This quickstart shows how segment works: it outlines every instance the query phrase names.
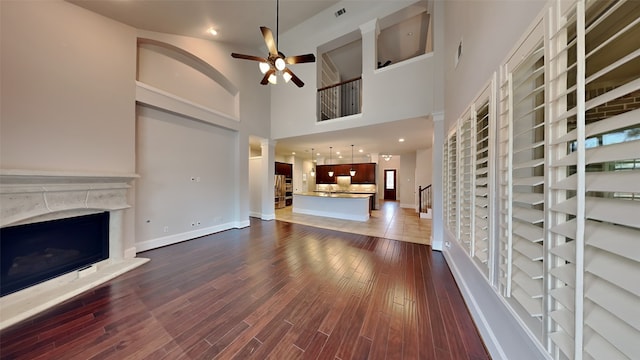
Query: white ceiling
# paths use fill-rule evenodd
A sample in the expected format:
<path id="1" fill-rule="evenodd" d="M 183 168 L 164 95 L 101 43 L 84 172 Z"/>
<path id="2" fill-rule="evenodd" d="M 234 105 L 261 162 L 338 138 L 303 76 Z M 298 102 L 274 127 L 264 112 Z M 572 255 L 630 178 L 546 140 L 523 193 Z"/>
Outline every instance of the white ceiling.
<path id="1" fill-rule="evenodd" d="M 276 0 L 66 0 L 69 2 L 136 28 L 152 31 L 175 34 L 218 41 L 253 48 L 264 47 L 264 42 L 259 27 L 266 26 L 276 32 Z M 279 23 L 279 32 L 283 33 L 323 10 L 339 2 L 336 0 L 280 0 Z M 215 38 L 206 32 L 211 26 L 219 32 Z"/>
<path id="2" fill-rule="evenodd" d="M 234 44 L 244 47 L 266 51 L 259 27 L 269 26 L 275 33 L 276 23 L 276 0 L 270 0 L 66 0 L 69 2 L 139 29 L 187 36 Z M 351 153 L 350 145 L 354 143 L 356 150 L 362 147 L 365 153 L 387 153 L 397 155 L 431 147 L 432 129 L 431 120 L 422 118 L 399 121 L 385 124 L 278 140 L 276 146 L 276 154 L 289 155 L 293 151 L 300 155 L 310 157 L 310 148 L 314 147 L 322 153 L 328 153 L 330 145 L 336 150 Z M 279 28 L 281 33 L 303 22 L 324 9 L 334 6 L 336 11 L 343 7 L 344 3 L 337 5 L 338 0 L 280 0 Z M 417 33 L 419 25 L 414 21 L 402 28 L 403 38 L 411 40 L 414 48 L 417 36 L 405 36 L 409 32 Z M 397 38 L 391 38 L 392 43 L 381 48 L 389 48 L 398 53 Z M 214 37 L 206 32 L 211 26 L 218 31 L 218 35 Z M 398 22 L 391 18 L 382 20 L 381 26 L 385 28 L 391 25 L 384 21 Z M 415 13 L 421 11 L 411 7 L 406 11 Z M 407 139 L 403 144 L 396 141 L 401 137 Z M 403 14 L 396 15 L 408 18 Z"/>
<path id="3" fill-rule="evenodd" d="M 398 155 L 415 152 L 414 150 L 431 148 L 432 143 L 433 123 L 430 119 L 422 118 L 417 118 L 337 131 L 307 135 L 277 140 L 276 145 L 277 153 L 281 155 L 290 155 L 294 152 L 305 159 L 310 158 L 310 149 L 315 148 L 315 153 L 320 152 L 322 157 L 328 157 L 329 147 L 333 147 L 333 156 L 336 157 L 336 150 L 350 158 L 352 143 L 354 147 L 356 157 L 360 156 L 358 150 L 363 148 L 363 154 L 389 154 Z M 399 142 L 400 137 L 406 140 L 403 142 Z"/>

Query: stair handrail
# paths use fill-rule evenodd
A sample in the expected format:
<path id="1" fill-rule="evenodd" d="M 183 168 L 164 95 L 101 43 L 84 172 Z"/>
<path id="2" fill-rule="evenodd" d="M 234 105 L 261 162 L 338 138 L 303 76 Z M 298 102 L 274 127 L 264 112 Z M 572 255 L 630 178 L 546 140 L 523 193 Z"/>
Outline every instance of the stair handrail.
<path id="1" fill-rule="evenodd" d="M 432 193 L 431 195 L 432 184 L 430 184 L 425 187 L 419 186 L 419 211 L 420 213 L 427 212 L 431 208 L 432 202 Z M 426 194 L 422 194 L 425 193 L 426 191 Z"/>

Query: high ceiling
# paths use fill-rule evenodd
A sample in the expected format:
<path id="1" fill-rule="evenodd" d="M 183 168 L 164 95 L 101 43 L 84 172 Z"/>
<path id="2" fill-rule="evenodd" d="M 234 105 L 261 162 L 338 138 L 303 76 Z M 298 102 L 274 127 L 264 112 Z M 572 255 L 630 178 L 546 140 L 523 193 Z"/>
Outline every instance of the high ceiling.
<path id="1" fill-rule="evenodd" d="M 276 0 L 66 0 L 69 2 L 136 28 L 145 30 L 182 35 L 238 45 L 244 47 L 264 50 L 264 42 L 259 30 L 260 25 L 276 29 Z M 310 148 L 314 147 L 325 153 L 331 145 L 338 151 L 346 151 L 350 154 L 350 145 L 354 144 L 357 149 L 362 148 L 367 153 L 384 153 L 396 155 L 431 147 L 432 130 L 431 121 L 424 118 L 404 120 L 386 124 L 277 140 L 276 152 L 281 155 L 289 155 L 293 151 L 303 156 L 310 157 Z M 279 23 L 279 31 L 283 33 L 310 18 L 319 12 L 333 6 L 337 12 L 344 4 L 337 5 L 338 0 L 280 0 Z M 401 41 L 413 41 L 405 46 L 408 50 L 416 47 L 415 41 L 424 41 L 418 36 L 405 36 L 416 31 L 405 26 L 419 27 L 420 23 L 407 22 L 402 31 Z M 380 48 L 389 48 L 397 54 L 400 40 L 396 38 L 388 45 L 379 44 Z M 206 31 L 211 28 L 215 29 L 218 33 L 215 37 Z M 404 143 L 397 142 L 400 137 L 407 139 Z M 382 23 L 383 28 L 391 25 Z"/>
<path id="2" fill-rule="evenodd" d="M 267 26 L 276 32 L 276 0 L 66 0 L 74 4 L 139 29 L 213 40 L 255 48 L 264 46 L 259 26 Z M 283 33 L 323 10 L 339 2 L 336 0 L 280 0 L 279 19 L 279 32 Z M 209 28 L 213 28 L 219 33 L 215 37 L 207 32 Z"/>

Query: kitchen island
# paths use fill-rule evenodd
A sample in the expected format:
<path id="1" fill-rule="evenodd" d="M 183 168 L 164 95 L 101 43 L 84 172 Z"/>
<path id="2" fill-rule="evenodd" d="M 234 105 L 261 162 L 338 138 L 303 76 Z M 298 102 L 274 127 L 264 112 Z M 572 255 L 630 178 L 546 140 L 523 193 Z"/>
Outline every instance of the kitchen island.
<path id="1" fill-rule="evenodd" d="M 293 198 L 293 207 L 292 212 L 297 213 L 349 220 L 362 221 L 366 221 L 369 219 L 371 194 L 338 193 L 324 192 L 305 192 L 303 193 L 294 193 Z"/>

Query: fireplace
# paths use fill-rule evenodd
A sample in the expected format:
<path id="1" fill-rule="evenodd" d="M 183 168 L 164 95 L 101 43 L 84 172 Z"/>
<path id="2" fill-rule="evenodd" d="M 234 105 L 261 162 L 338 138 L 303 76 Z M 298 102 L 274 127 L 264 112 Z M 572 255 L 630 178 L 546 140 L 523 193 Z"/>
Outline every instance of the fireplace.
<path id="1" fill-rule="evenodd" d="M 109 258 L 109 212 L 102 213 L 8 227 L 0 229 L 0 263 L 1 267 L 0 288 L 0 297 L 29 287 L 72 271 L 82 269 Z"/>
<path id="2" fill-rule="evenodd" d="M 16 323 L 116 277 L 143 264 L 149 260 L 137 257 L 131 228 L 126 228 L 127 224 L 133 224 L 133 216 L 127 201 L 130 183 L 138 176 L 134 174 L 88 173 L 0 169 L 0 242 L 2 277 L 2 295 L 0 299 L 0 330 Z M 39 243 L 43 234 L 48 236 L 56 232 L 58 240 L 53 240 L 47 245 Z M 6 239 L 16 236 L 23 239 L 13 244 L 5 244 Z M 81 235 L 72 247 L 67 242 L 76 235 Z M 60 224 L 64 226 L 69 225 L 70 231 L 55 229 Z M 52 269 L 44 270 L 42 264 L 49 261 Z M 19 269 L 32 271 L 38 274 L 23 274 Z M 97 241 L 87 248 L 89 238 Z M 68 263 L 59 267 L 58 260 Z M 24 239 L 24 232 L 32 233 Z M 5 262 L 5 255 L 13 257 Z M 5 274 L 8 278 L 5 285 Z M 23 278 L 16 280 L 14 276 Z"/>

